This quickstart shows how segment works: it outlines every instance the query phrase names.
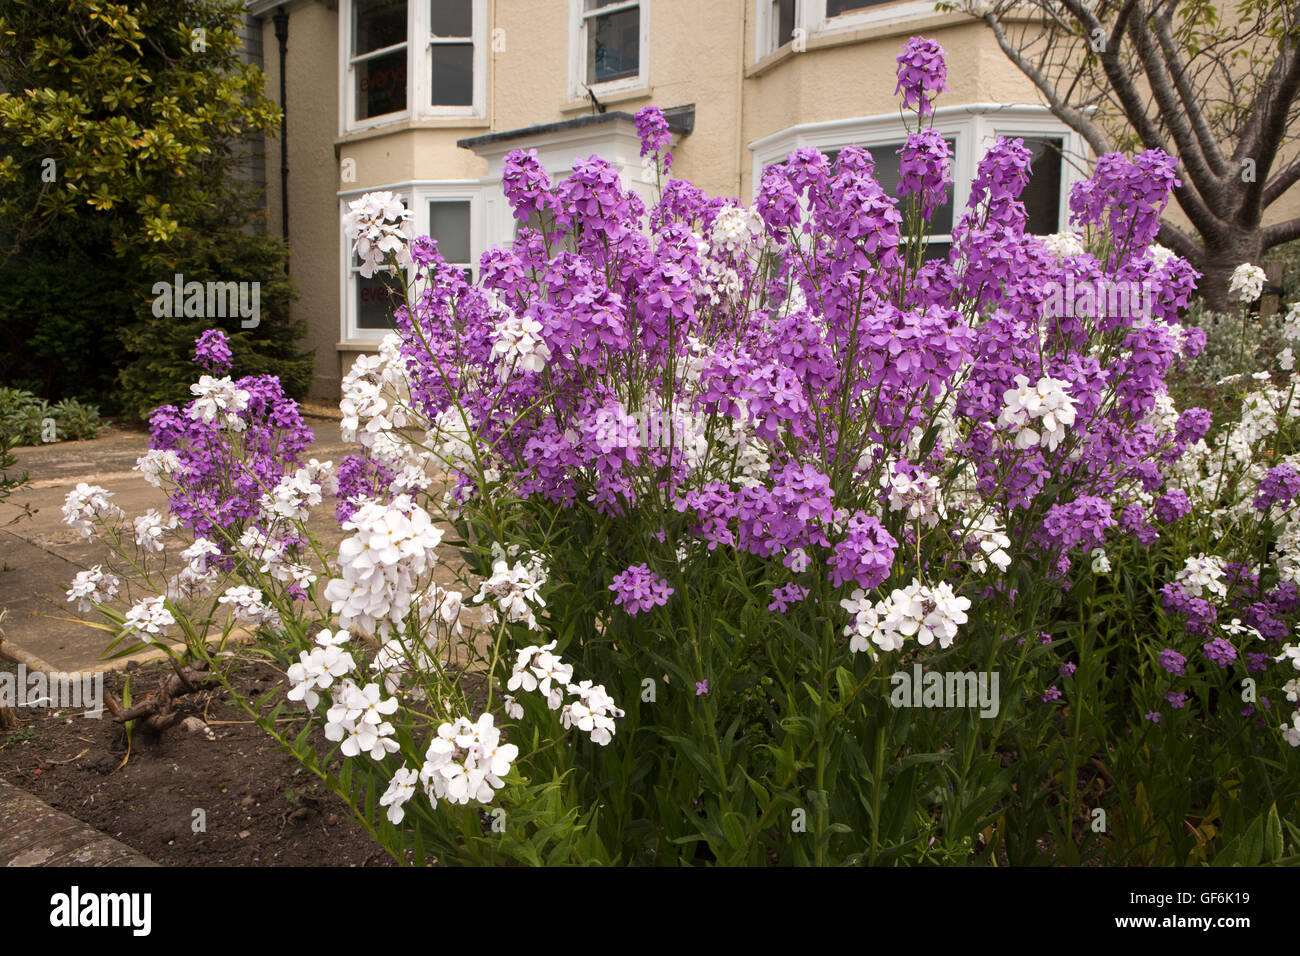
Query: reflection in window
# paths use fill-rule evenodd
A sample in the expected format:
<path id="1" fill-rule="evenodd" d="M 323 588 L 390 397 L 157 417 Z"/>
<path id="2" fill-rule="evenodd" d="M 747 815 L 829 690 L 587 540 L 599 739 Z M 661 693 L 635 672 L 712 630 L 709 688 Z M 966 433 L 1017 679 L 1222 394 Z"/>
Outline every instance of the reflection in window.
<path id="1" fill-rule="evenodd" d="M 352 33 L 353 41 L 351 64 L 354 74 L 355 117 L 359 120 L 407 110 L 407 26 L 408 6 L 406 0 L 354 0 Z"/>
<path id="2" fill-rule="evenodd" d="M 637 76 L 640 71 L 640 3 L 635 0 L 585 0 L 583 18 L 586 37 L 586 81 L 588 85 Z"/>
<path id="3" fill-rule="evenodd" d="M 472 106 L 474 89 L 473 0 L 431 0 L 431 106 Z"/>

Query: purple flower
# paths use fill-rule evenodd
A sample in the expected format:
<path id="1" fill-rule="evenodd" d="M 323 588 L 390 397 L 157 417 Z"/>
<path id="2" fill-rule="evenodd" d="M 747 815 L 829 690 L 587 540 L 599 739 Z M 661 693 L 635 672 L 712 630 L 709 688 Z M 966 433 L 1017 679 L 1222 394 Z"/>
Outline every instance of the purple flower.
<path id="1" fill-rule="evenodd" d="M 921 117 L 933 112 L 930 94 L 946 91 L 946 76 L 945 51 L 936 41 L 921 37 L 912 37 L 907 42 L 902 52 L 897 58 L 897 82 L 895 94 L 902 94 L 904 109 L 916 109 Z"/>
<path id="2" fill-rule="evenodd" d="M 1152 510 L 1157 520 L 1164 524 L 1173 524 L 1191 512 L 1191 504 L 1186 492 L 1181 489 L 1174 489 L 1154 501 Z"/>
<path id="3" fill-rule="evenodd" d="M 911 134 L 899 152 L 899 195 L 915 195 L 919 198 L 923 218 L 929 220 L 940 204 L 945 200 L 947 187 L 953 183 L 950 168 L 951 151 L 942 135 L 931 128 Z"/>
<path id="4" fill-rule="evenodd" d="M 1202 645 L 1202 649 L 1206 659 L 1216 663 L 1221 668 L 1227 669 L 1237 657 L 1236 649 L 1222 637 L 1216 637 Z"/>
<path id="5" fill-rule="evenodd" d="M 1077 669 L 1077 665 L 1073 662 L 1067 662 L 1061 666 L 1060 671 L 1062 678 L 1072 677 Z"/>
<path id="6" fill-rule="evenodd" d="M 1061 698 L 1062 694 L 1056 685 L 1052 685 L 1042 696 L 1043 702 L 1050 702 Z"/>
<path id="7" fill-rule="evenodd" d="M 792 582 L 782 587 L 777 588 L 772 591 L 773 602 L 768 605 L 768 609 L 780 613 L 787 613 L 789 605 L 798 603 L 805 599 L 809 592 L 808 588 Z"/>
<path id="8" fill-rule="evenodd" d="M 667 121 L 659 107 L 650 105 L 638 110 L 634 117 L 635 125 L 641 142 L 640 157 L 652 156 L 661 157 L 665 173 L 671 167 L 672 157 L 667 151 L 671 143 L 671 132 Z"/>
<path id="9" fill-rule="evenodd" d="M 696 696 L 706 695 L 709 691 L 708 680 L 704 678 L 704 680 L 696 682 Z"/>
<path id="10" fill-rule="evenodd" d="M 1183 677 L 1186 673 L 1186 657 L 1172 648 L 1164 648 L 1158 656 L 1158 663 L 1166 672 Z"/>
<path id="11" fill-rule="evenodd" d="M 232 364 L 232 355 L 226 334 L 218 329 L 210 329 L 203 332 L 196 341 L 194 353 L 194 361 L 213 374 L 223 374 L 230 371 Z"/>
<path id="12" fill-rule="evenodd" d="M 1176 692 L 1170 691 L 1165 696 L 1165 700 L 1175 709 L 1179 709 L 1185 706 L 1188 698 L 1186 692 Z"/>
<path id="13" fill-rule="evenodd" d="M 1265 512 L 1275 506 L 1285 509 L 1300 493 L 1300 473 L 1289 464 L 1283 463 L 1271 468 L 1259 483 L 1257 496 L 1254 501 L 1254 507 Z"/>
<path id="14" fill-rule="evenodd" d="M 609 590 L 616 592 L 615 604 L 621 606 L 629 615 L 634 617 L 639 613 L 657 606 L 665 605 L 669 596 L 674 593 L 674 589 L 668 586 L 667 581 L 651 572 L 646 564 L 629 566 L 623 573 L 615 576 Z"/>
<path id="15" fill-rule="evenodd" d="M 1144 715 L 1144 719 L 1151 721 L 1153 723 L 1158 723 L 1162 717 L 1159 711 L 1151 711 Z"/>

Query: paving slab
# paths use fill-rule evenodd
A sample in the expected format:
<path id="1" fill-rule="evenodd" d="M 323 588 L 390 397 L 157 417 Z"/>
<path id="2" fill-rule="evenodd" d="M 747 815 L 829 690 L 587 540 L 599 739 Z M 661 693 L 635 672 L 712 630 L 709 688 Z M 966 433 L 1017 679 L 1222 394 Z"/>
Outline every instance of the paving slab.
<path id="1" fill-rule="evenodd" d="M 0 779 L 0 866 L 9 867 L 39 866 L 44 867 L 67 866 L 92 867 L 124 866 L 131 867 L 151 867 L 157 865 L 134 850 Z"/>
<path id="2" fill-rule="evenodd" d="M 111 662 L 104 657 L 110 635 L 80 619 L 64 594 L 75 574 L 110 558 L 109 546 L 97 540 L 87 540 L 63 523 L 61 510 L 67 494 L 80 482 L 101 485 L 114 494 L 114 501 L 132 518 L 153 507 L 166 514 L 167 497 L 133 470 L 136 460 L 149 448 L 147 431 L 106 427 L 96 439 L 14 449 L 17 473 L 28 472 L 31 481 L 0 506 L 0 607 L 8 609 L 0 655 L 38 669 L 71 672 L 104 670 L 161 655 L 158 650 Z M 356 447 L 342 442 L 337 420 L 313 417 L 307 420 L 317 439 L 304 457 L 338 461 Z M 312 529 L 332 548 L 345 536 L 333 521 L 332 508 L 322 507 L 313 518 Z"/>

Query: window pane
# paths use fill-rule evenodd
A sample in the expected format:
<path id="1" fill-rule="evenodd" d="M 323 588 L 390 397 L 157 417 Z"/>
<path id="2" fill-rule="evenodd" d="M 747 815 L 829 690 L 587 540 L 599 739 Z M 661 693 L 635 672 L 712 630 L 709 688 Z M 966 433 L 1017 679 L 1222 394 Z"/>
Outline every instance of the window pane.
<path id="1" fill-rule="evenodd" d="M 470 201 L 436 201 L 429 204 L 430 224 L 429 235 L 438 242 L 439 250 L 444 260 L 450 264 L 462 264 L 471 262 L 470 233 Z"/>
<path id="2" fill-rule="evenodd" d="M 586 0 L 585 10 L 590 11 L 595 10 L 603 7 L 625 2 L 625 0 Z"/>
<path id="3" fill-rule="evenodd" d="M 588 83 L 593 84 L 637 75 L 639 71 L 639 30 L 640 12 L 638 7 L 614 13 L 587 19 L 588 43 L 587 59 L 588 69 Z"/>
<path id="4" fill-rule="evenodd" d="M 1032 154 L 1031 177 L 1020 198 L 1025 206 L 1028 216 L 1027 231 L 1033 234 L 1042 235 L 1058 232 L 1060 227 L 1059 217 L 1061 189 L 1062 139 L 1033 139 L 1027 138 L 1023 141 Z"/>
<path id="5" fill-rule="evenodd" d="M 900 173 L 900 158 L 897 154 L 903 143 L 867 146 L 875 164 L 875 177 L 885 193 L 892 197 L 901 199 L 898 192 Z M 943 203 L 934 213 L 929 223 L 928 232 L 932 234 L 946 234 L 951 232 L 953 217 L 953 184 L 949 183 Z M 838 156 L 839 150 L 832 149 L 825 151 L 833 164 Z M 947 139 L 950 151 L 955 152 L 955 140 Z"/>
<path id="6" fill-rule="evenodd" d="M 834 17 L 846 13 L 883 5 L 895 0 L 827 0 L 827 18 Z"/>
<path id="7" fill-rule="evenodd" d="M 473 35 L 472 0 L 432 0 L 431 19 L 431 30 L 434 35 L 441 37 L 469 37 Z"/>
<path id="8" fill-rule="evenodd" d="M 406 41 L 407 17 L 407 0 L 354 0 L 354 35 L 353 54 L 358 55 Z"/>
<path id="9" fill-rule="evenodd" d="M 396 308 L 402 304 L 401 294 L 395 290 L 401 278 L 383 273 L 377 273 L 369 278 L 362 277 L 358 272 L 356 276 L 357 290 L 357 327 L 361 329 L 388 329 L 392 327 L 391 315 Z"/>
<path id="10" fill-rule="evenodd" d="M 796 0 L 773 0 L 774 22 L 776 26 L 776 32 L 774 48 L 782 46 L 792 40 L 795 22 L 795 14 Z"/>
<path id="11" fill-rule="evenodd" d="M 434 44 L 432 48 L 432 106 L 473 106 L 473 69 L 474 49 L 472 44 Z"/>
<path id="12" fill-rule="evenodd" d="M 405 48 L 359 63 L 355 66 L 357 77 L 356 118 L 359 120 L 390 113 L 404 111 L 407 107 L 406 78 L 407 53 Z"/>

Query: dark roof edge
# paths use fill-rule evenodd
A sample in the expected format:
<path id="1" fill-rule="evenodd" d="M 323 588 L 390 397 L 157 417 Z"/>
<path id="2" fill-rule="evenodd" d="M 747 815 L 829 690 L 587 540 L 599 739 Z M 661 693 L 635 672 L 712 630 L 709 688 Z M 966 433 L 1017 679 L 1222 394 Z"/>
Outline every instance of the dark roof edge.
<path id="1" fill-rule="evenodd" d="M 573 119 L 486 134 L 456 141 L 458 147 L 470 149 L 501 142 L 600 125 L 618 120 L 634 121 L 634 115 L 622 110 L 581 116 Z M 663 112 L 671 130 L 681 136 L 689 135 L 693 131 L 695 123 L 695 104 L 664 109 Z"/>

